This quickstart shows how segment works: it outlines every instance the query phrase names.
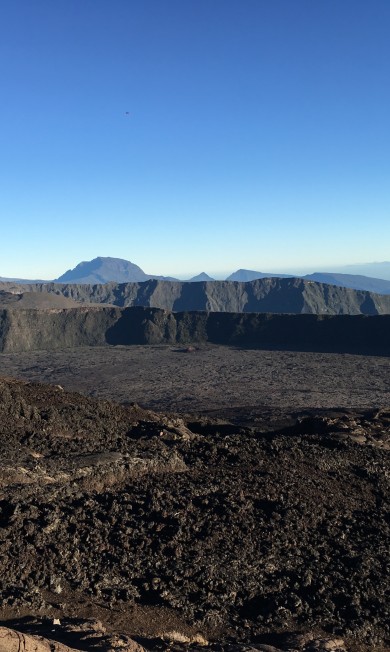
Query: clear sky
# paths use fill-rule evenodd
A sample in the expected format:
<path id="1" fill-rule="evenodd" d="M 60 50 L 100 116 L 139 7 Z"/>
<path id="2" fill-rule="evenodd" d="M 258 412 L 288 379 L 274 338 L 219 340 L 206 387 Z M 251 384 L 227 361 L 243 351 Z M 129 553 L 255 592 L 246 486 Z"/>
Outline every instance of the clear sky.
<path id="1" fill-rule="evenodd" d="M 0 4 L 0 205 L 1 241 L 0 276 L 54 278 L 81 261 L 100 256 L 121 257 L 136 263 L 149 273 L 182 276 L 202 271 L 221 276 L 242 267 L 262 271 L 313 270 L 350 263 L 390 259 L 390 0 L 14 0 Z"/>

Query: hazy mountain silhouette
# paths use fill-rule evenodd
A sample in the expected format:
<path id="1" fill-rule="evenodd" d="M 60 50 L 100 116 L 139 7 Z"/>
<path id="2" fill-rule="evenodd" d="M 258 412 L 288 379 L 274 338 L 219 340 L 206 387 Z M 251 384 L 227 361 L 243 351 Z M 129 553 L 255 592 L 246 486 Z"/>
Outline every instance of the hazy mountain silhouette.
<path id="1" fill-rule="evenodd" d="M 146 274 L 139 266 L 129 261 L 122 259 L 110 257 L 98 257 L 90 261 L 85 261 L 80 263 L 73 269 L 67 271 L 54 282 L 60 283 L 91 284 L 103 284 L 109 282 L 125 283 L 130 282 L 143 282 L 151 279 L 168 280 L 176 280 L 171 277 L 155 276 Z"/>
<path id="2" fill-rule="evenodd" d="M 28 279 L 16 278 L 4 277 L 0 277 L 0 282 L 5 282 L 25 284 L 46 283 L 51 282 L 53 281 L 48 281 L 40 279 Z"/>
<path id="3" fill-rule="evenodd" d="M 214 281 L 215 279 L 209 276 L 207 273 L 203 272 L 199 274 L 191 278 L 190 278 L 188 282 L 199 282 L 210 281 Z"/>
<path id="4" fill-rule="evenodd" d="M 315 272 L 315 273 L 303 276 L 295 276 L 295 278 L 301 278 L 339 287 L 349 288 L 359 290 L 363 290 L 379 294 L 390 294 L 390 280 L 376 278 L 372 278 L 362 275 L 346 274 L 335 272 Z M 227 281 L 247 282 L 258 279 L 265 278 L 291 278 L 294 276 L 283 274 L 258 272 L 251 270 L 239 269 L 228 277 Z"/>
<path id="5" fill-rule="evenodd" d="M 355 275 L 364 275 L 370 277 L 388 280 L 390 280 L 390 261 L 384 261 L 382 262 L 375 262 L 359 264 L 348 265 L 337 268 L 339 272 L 340 270 L 343 273 Z"/>
<path id="6" fill-rule="evenodd" d="M 244 269 L 239 269 L 226 278 L 227 281 L 247 282 L 263 278 L 292 278 L 293 275 L 282 274 L 276 273 L 267 273 Z"/>
<path id="7" fill-rule="evenodd" d="M 322 283 L 359 290 L 363 290 L 379 294 L 390 294 L 390 280 L 378 279 L 360 275 L 332 273 L 319 273 L 318 272 L 302 277 L 306 280 L 311 280 Z"/>
<path id="8" fill-rule="evenodd" d="M 74 269 L 70 269 L 53 282 L 72 284 L 138 283 L 142 283 L 153 279 L 165 281 L 177 281 L 177 278 L 147 274 L 138 265 L 123 259 L 111 257 L 98 257 L 92 260 L 79 263 Z M 319 272 L 299 277 L 310 281 L 314 281 L 334 286 L 366 291 L 378 294 L 390 294 L 390 262 L 345 266 L 344 270 L 361 269 L 373 270 L 374 276 L 339 272 Z M 244 269 L 240 269 L 227 277 L 226 281 L 233 282 L 247 282 L 267 278 L 297 278 L 297 276 L 286 274 L 266 272 Z M 27 285 L 32 284 L 52 283 L 53 281 L 0 277 L 0 282 L 10 282 Z M 217 281 L 204 272 L 191 278 L 188 282 L 211 282 L 222 283 L 222 281 Z M 383 275 L 382 279 L 377 277 L 375 270 Z"/>

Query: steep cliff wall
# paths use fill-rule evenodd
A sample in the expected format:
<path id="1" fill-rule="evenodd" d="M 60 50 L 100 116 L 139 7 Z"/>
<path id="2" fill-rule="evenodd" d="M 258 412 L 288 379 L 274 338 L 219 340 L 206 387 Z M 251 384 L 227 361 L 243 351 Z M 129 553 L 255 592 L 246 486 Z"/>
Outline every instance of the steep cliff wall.
<path id="1" fill-rule="evenodd" d="M 37 349 L 45 349 L 49 350 L 68 347 L 105 345 L 106 341 L 106 332 L 121 318 L 121 308 L 87 308 L 81 307 L 74 309 L 53 309 L 45 310 L 9 309 L 0 310 L 0 351 L 5 352 L 27 351 Z"/>
<path id="2" fill-rule="evenodd" d="M 390 295 L 382 295 L 309 281 L 298 278 L 265 278 L 245 283 L 226 281 L 202 282 L 193 283 L 152 280 L 142 283 L 108 283 L 104 285 L 80 285 L 48 283 L 22 286 L 9 283 L 0 283 L 0 290 L 10 291 L 60 294 L 80 303 L 110 304 L 122 307 L 142 306 L 159 308 L 176 312 L 198 310 L 221 312 L 270 312 L 275 313 L 341 315 L 374 314 L 390 314 Z"/>
<path id="3" fill-rule="evenodd" d="M 0 352 L 10 352 L 83 346 L 147 344 L 183 344 L 207 342 L 248 347 L 308 351 L 330 351 L 390 355 L 390 316 L 367 316 L 291 315 L 282 315 L 261 313 L 173 312 L 152 308 L 127 308 L 82 307 L 74 309 L 36 310 L 12 309 L 0 310 Z"/>

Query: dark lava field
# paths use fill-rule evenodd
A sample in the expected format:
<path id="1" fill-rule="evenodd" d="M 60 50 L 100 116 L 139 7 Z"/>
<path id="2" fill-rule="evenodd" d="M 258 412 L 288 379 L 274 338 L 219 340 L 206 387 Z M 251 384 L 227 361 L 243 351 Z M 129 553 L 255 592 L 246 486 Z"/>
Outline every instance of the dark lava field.
<path id="1" fill-rule="evenodd" d="M 0 410 L 1 455 L 0 476 L 0 626 L 0 647 L 1 652 L 92 650 L 130 652 L 210 648 L 216 652 L 341 651 L 390 650 L 389 534 L 390 360 L 384 357 L 249 350 L 205 344 L 198 347 L 146 346 L 85 348 L 0 355 Z"/>
<path id="2" fill-rule="evenodd" d="M 151 345 L 114 346 L 65 348 L 61 350 L 0 354 L 0 376 L 11 376 L 30 381 L 63 385 L 64 389 L 79 391 L 84 394 L 120 402 L 131 401 L 154 410 L 205 413 L 216 411 L 223 416 L 231 415 L 233 409 L 237 409 L 243 419 L 252 409 L 255 413 L 270 407 L 289 411 L 297 408 L 372 407 L 390 407 L 390 357 L 327 353 L 250 349 L 205 343 L 191 346 Z"/>

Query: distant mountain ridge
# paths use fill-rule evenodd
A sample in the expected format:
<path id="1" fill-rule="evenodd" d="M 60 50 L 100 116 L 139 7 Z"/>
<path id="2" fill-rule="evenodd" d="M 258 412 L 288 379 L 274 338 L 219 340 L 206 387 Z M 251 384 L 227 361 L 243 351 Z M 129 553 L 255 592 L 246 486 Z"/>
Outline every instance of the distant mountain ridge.
<path id="1" fill-rule="evenodd" d="M 342 273 L 348 273 L 354 275 L 362 275 L 375 278 L 390 280 L 390 261 L 383 261 L 381 262 L 377 262 L 357 264 L 353 264 L 347 265 L 342 267 Z"/>
<path id="2" fill-rule="evenodd" d="M 390 314 L 390 296 L 319 283 L 315 281 L 298 278 L 264 278 L 245 283 L 230 281 L 194 282 L 162 281 L 154 279 L 138 283 L 76 284 L 52 283 L 23 285 L 0 283 L 0 290 L 24 292 L 46 292 L 63 295 L 81 304 L 109 304 L 121 307 L 133 307 L 137 306 L 159 308 L 175 312 L 188 311 L 247 313 L 247 312 L 331 315 L 367 315 Z"/>
<path id="3" fill-rule="evenodd" d="M 243 269 L 239 269 L 226 278 L 226 281 L 247 282 L 262 278 L 293 278 L 293 275 L 274 273 L 256 272 L 258 271 Z"/>
<path id="4" fill-rule="evenodd" d="M 147 274 L 137 265 L 127 260 L 111 257 L 104 257 L 100 256 L 90 261 L 83 261 L 74 268 L 67 271 L 54 281 L 31 280 L 0 277 L 0 282 L 10 282 L 27 285 L 49 283 L 95 284 L 118 283 L 142 283 L 150 280 L 179 281 L 175 278 Z M 239 269 L 226 278 L 227 282 L 249 282 L 257 279 L 272 278 L 302 278 L 309 281 L 313 281 L 335 286 L 371 292 L 378 294 L 390 295 L 390 279 L 365 276 L 360 274 L 348 274 L 337 272 L 317 272 L 303 276 L 299 276 L 243 269 Z M 203 272 L 189 279 L 191 283 L 210 282 L 218 282 L 206 273 Z M 366 264 L 367 269 L 371 268 L 388 270 L 390 278 L 390 262 Z M 354 266 L 361 269 L 365 266 Z"/>
<path id="5" fill-rule="evenodd" d="M 3 283 L 29 284 L 44 283 L 50 282 L 52 281 L 48 281 L 41 279 L 24 279 L 20 278 L 4 277 L 0 277 L 0 282 Z"/>
<path id="6" fill-rule="evenodd" d="M 322 283 L 359 290 L 363 290 L 380 294 L 390 294 L 390 280 L 371 278 L 366 276 L 350 274 L 328 273 L 314 273 L 303 277 L 306 280 L 311 280 Z"/>
<path id="7" fill-rule="evenodd" d="M 241 269 L 229 276 L 226 280 L 230 281 L 245 282 L 263 278 L 302 278 L 309 281 L 315 281 L 321 283 L 358 290 L 362 290 L 372 292 L 379 294 L 390 294 L 390 280 L 371 278 L 366 276 L 349 274 L 335 273 L 317 272 L 302 276 L 297 276 L 281 274 L 277 274 L 258 272 L 251 270 Z"/>

